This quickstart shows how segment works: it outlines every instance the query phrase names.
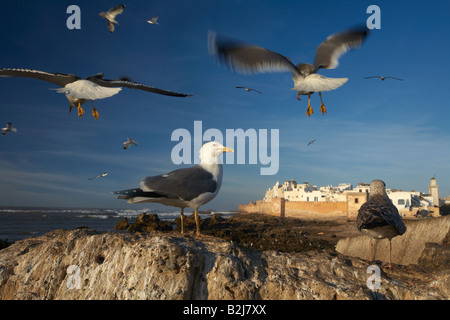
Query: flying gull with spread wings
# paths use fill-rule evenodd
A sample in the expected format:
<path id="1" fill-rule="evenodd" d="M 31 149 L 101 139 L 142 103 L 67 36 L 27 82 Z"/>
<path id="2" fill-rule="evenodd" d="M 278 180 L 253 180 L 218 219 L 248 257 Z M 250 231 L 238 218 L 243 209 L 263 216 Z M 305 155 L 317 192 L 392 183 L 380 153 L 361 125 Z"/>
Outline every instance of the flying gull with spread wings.
<path id="1" fill-rule="evenodd" d="M 209 202 L 216 197 L 221 187 L 223 172 L 223 168 L 219 160 L 220 155 L 224 152 L 233 152 L 233 149 L 225 147 L 217 142 L 213 141 L 204 144 L 200 150 L 200 155 L 201 163 L 193 167 L 180 169 L 171 172 L 166 174 L 146 177 L 140 183 L 140 187 L 126 190 L 112 192 L 118 195 L 118 199 L 124 199 L 131 203 L 141 203 L 146 202 L 159 203 L 168 206 L 177 207 L 181 209 L 181 232 L 184 232 L 183 226 L 184 222 L 184 209 L 188 207 L 194 210 L 194 215 L 196 223 L 196 233 L 200 236 L 200 230 L 198 212 L 200 206 Z"/>
<path id="2" fill-rule="evenodd" d="M 8 122 L 6 125 L 6 127 L 2 128 L 2 135 L 5 135 L 9 133 L 10 132 L 17 132 L 17 129 L 13 127 L 11 122 Z"/>
<path id="3" fill-rule="evenodd" d="M 258 90 L 246 87 L 238 86 L 236 86 L 236 88 L 243 89 L 248 92 L 254 91 L 255 92 L 262 94 L 262 92 L 258 91 Z"/>
<path id="4" fill-rule="evenodd" d="M 81 118 L 85 112 L 80 106 L 90 100 L 93 106 L 93 110 L 92 114 L 96 120 L 100 116 L 94 105 L 93 100 L 108 98 L 115 95 L 121 91 L 122 87 L 141 90 L 154 93 L 177 97 L 186 97 L 191 95 L 160 89 L 131 81 L 127 79 L 109 80 L 103 78 L 103 73 L 99 73 L 88 77 L 84 79 L 72 74 L 54 73 L 30 69 L 5 68 L 0 70 L 0 76 L 7 77 L 25 77 L 37 79 L 49 82 L 63 87 L 55 90 L 60 93 L 65 93 L 69 103 L 69 112 L 74 107 L 78 108 L 78 114 Z"/>
<path id="5" fill-rule="evenodd" d="M 403 79 L 398 78 L 390 76 L 372 76 L 368 77 L 364 77 L 364 79 L 368 79 L 377 78 L 381 79 L 383 81 L 387 79 L 393 79 L 401 81 L 403 81 Z"/>
<path id="6" fill-rule="evenodd" d="M 308 106 L 306 114 L 309 117 L 313 112 L 310 103 L 311 94 L 318 91 L 321 101 L 321 109 L 322 114 L 326 114 L 326 109 L 323 103 L 321 92 L 326 91 L 334 90 L 338 88 L 348 81 L 348 78 L 329 78 L 316 73 L 321 69 L 335 69 L 338 65 L 338 59 L 349 50 L 357 48 L 363 43 L 369 32 L 365 26 L 331 35 L 317 47 L 314 64 L 304 63 L 294 65 L 290 59 L 280 54 L 258 46 L 249 44 L 219 36 L 211 30 L 208 35 L 208 46 L 210 54 L 217 60 L 221 62 L 236 72 L 243 73 L 281 72 L 288 71 L 292 73 L 294 84 L 293 90 L 297 90 L 297 99 L 300 100 L 300 95 L 308 95 Z"/>
<path id="7" fill-rule="evenodd" d="M 123 142 L 123 148 L 124 150 L 128 149 L 131 145 L 135 145 L 138 146 L 138 143 L 134 140 L 130 138 L 127 138 L 127 141 Z"/>
<path id="8" fill-rule="evenodd" d="M 104 177 L 108 175 L 110 172 L 111 171 L 107 171 L 107 172 L 102 173 L 96 176 L 89 178 L 87 179 L 91 180 Z"/>
<path id="9" fill-rule="evenodd" d="M 382 180 L 375 179 L 370 183 L 369 196 L 368 201 L 361 206 L 358 212 L 356 223 L 356 228 L 362 233 L 370 238 L 369 244 L 370 248 L 369 259 L 373 262 L 373 248 L 372 239 L 381 239 L 388 238 L 389 242 L 389 263 L 388 267 L 391 267 L 391 240 L 395 237 L 404 234 L 407 229 L 397 209 L 388 196 L 385 189 L 386 185 Z"/>
<path id="10" fill-rule="evenodd" d="M 124 10 L 126 6 L 122 4 L 114 7 L 110 9 L 106 12 L 100 12 L 99 14 L 101 17 L 106 19 L 107 21 L 108 30 L 112 33 L 114 32 L 115 28 L 114 24 L 119 25 L 119 24 L 115 19 L 117 15 L 121 14 Z"/>
<path id="11" fill-rule="evenodd" d="M 148 23 L 151 24 L 155 24 L 155 25 L 159 24 L 157 21 L 159 18 L 158 14 L 157 16 L 154 16 L 151 20 L 147 20 Z"/>

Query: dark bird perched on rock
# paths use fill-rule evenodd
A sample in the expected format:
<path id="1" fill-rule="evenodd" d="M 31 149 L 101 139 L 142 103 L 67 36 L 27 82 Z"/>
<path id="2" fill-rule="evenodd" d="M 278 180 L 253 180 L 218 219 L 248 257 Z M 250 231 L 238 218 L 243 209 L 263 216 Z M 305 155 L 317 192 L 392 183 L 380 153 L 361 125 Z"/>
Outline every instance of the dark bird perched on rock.
<path id="1" fill-rule="evenodd" d="M 369 200 L 361 206 L 358 212 L 356 223 L 356 226 L 359 231 L 370 238 L 370 261 L 373 261 L 373 248 L 372 239 L 381 239 L 388 238 L 389 242 L 389 269 L 391 266 L 391 239 L 399 235 L 403 235 L 407 229 L 397 209 L 389 198 L 385 190 L 386 184 L 381 180 L 373 180 L 370 184 Z"/>

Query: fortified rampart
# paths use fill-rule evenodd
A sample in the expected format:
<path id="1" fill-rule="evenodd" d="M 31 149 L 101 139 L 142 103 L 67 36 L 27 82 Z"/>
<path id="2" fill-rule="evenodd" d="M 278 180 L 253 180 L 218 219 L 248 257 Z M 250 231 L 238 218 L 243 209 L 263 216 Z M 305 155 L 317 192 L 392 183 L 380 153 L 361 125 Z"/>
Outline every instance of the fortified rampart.
<path id="1" fill-rule="evenodd" d="M 313 202 L 309 201 L 290 201 L 283 198 L 273 198 L 268 202 L 261 200 L 247 204 L 239 205 L 239 211 L 246 213 L 262 213 L 285 217 L 310 218 L 340 218 L 356 219 L 359 208 L 368 200 L 368 194 L 364 192 L 349 192 L 347 195 L 347 201 L 330 202 L 324 201 Z M 403 216 L 415 216 L 417 209 L 412 211 L 400 210 L 399 213 Z M 439 208 L 429 207 L 430 215 L 435 216 L 439 216 Z"/>

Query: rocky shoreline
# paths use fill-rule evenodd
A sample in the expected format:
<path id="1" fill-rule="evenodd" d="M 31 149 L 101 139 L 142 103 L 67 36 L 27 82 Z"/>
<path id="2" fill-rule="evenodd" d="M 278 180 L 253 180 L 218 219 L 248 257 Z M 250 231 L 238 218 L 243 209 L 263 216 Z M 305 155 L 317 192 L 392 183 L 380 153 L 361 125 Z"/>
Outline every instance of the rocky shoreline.
<path id="1" fill-rule="evenodd" d="M 447 268 L 435 268 L 433 263 L 417 265 L 394 265 L 394 269 L 387 269 L 379 260 L 373 264 L 361 258 L 346 256 L 333 249 L 338 241 L 353 234 L 352 222 L 344 221 L 308 221 L 261 215 L 238 215 L 225 220 L 217 216 L 202 220 L 203 237 L 196 237 L 190 232 L 183 235 L 173 230 L 156 230 L 165 224 L 150 215 L 143 215 L 133 223 L 121 224 L 127 228 L 134 228 L 134 232 L 99 232 L 86 228 L 71 230 L 56 230 L 39 237 L 18 241 L 0 251 L 0 299 L 161 299 L 168 300 L 205 299 L 275 300 L 320 299 L 326 300 L 343 299 L 392 299 L 396 300 L 415 299 L 450 299 L 450 272 Z M 371 274 L 367 270 L 372 264 L 380 269 L 379 287 L 370 289 L 368 285 Z M 186 230 L 195 230 L 188 218 Z"/>

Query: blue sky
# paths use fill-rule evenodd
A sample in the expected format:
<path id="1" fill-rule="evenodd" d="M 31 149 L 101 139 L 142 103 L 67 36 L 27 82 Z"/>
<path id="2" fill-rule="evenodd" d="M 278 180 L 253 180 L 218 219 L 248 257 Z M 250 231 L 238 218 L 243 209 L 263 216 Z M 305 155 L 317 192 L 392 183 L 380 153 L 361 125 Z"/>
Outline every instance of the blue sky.
<path id="1" fill-rule="evenodd" d="M 187 165 L 175 166 L 171 160 L 171 150 L 178 143 L 171 140 L 172 131 L 182 127 L 193 133 L 194 121 L 202 121 L 203 130 L 214 128 L 225 133 L 226 129 L 278 129 L 280 137 L 279 171 L 276 175 L 260 176 L 261 165 L 225 164 L 222 189 L 216 199 L 202 207 L 222 210 L 237 209 L 239 204 L 262 198 L 266 190 L 276 182 L 291 179 L 316 185 L 368 182 L 376 178 L 383 179 L 390 188 L 427 192 L 430 177 L 436 176 L 441 198 L 450 194 L 450 148 L 448 59 L 450 50 L 448 13 L 450 2 L 440 1 L 165 1 L 127 1 L 124 13 L 116 17 L 120 24 L 113 35 L 108 32 L 105 21 L 97 14 L 121 3 L 112 1 L 15 1 L 2 4 L 0 15 L 0 67 L 32 68 L 51 72 L 72 73 L 82 77 L 101 72 L 111 79 L 125 75 L 136 81 L 164 89 L 193 94 L 190 98 L 175 98 L 125 88 L 116 96 L 94 102 L 101 116 L 97 121 L 90 115 L 90 103 L 85 104 L 86 114 L 81 120 L 75 112 L 69 113 L 66 97 L 49 89 L 57 86 L 42 81 L 23 78 L 0 78 L 0 126 L 11 120 L 19 132 L 0 137 L 0 206 L 58 206 L 112 208 L 164 208 L 153 204 L 131 205 L 110 195 L 111 191 L 135 187 L 143 177 L 164 173 Z M 348 77 L 349 81 L 340 89 L 322 94 L 328 113 L 323 117 L 319 111 L 320 101 L 318 95 L 312 95 L 313 116 L 305 117 L 307 98 L 297 102 L 290 73 L 271 73 L 251 75 L 236 74 L 211 60 L 207 48 L 207 30 L 256 44 L 288 56 L 294 63 L 313 62 L 316 48 L 328 35 L 365 22 L 369 16 L 365 10 L 373 3 L 381 8 L 381 29 L 373 31 L 362 47 L 343 56 L 337 69 L 319 72 L 327 77 Z M 81 30 L 68 30 L 66 8 L 73 3 L 81 8 Z M 406 81 L 364 79 L 373 75 L 392 75 Z M 129 136 L 140 143 L 124 151 L 121 144 Z M 234 87 L 245 86 L 261 90 L 263 94 L 247 93 Z M 159 25 L 149 25 L 144 21 L 160 14 Z M 106 178 L 93 180 L 87 179 L 105 171 L 112 171 Z M 315 138 L 315 144 L 307 146 Z"/>

